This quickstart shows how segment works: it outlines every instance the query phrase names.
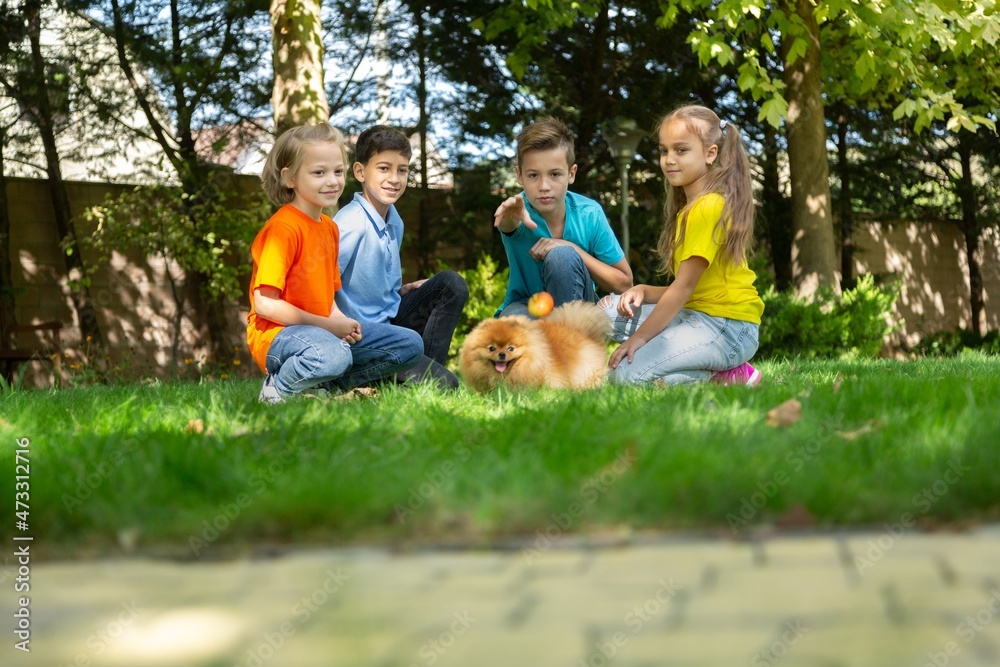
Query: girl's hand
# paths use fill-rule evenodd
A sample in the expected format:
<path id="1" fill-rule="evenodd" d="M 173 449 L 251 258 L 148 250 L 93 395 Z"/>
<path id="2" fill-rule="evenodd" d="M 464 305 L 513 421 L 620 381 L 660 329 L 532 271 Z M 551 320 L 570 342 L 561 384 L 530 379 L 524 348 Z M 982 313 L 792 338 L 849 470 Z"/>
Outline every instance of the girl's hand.
<path id="1" fill-rule="evenodd" d="M 640 337 L 633 335 L 618 347 L 612 354 L 609 360 L 609 367 L 613 369 L 617 368 L 623 357 L 627 357 L 628 363 L 631 364 L 636 351 L 646 344 L 646 340 Z"/>
<path id="2" fill-rule="evenodd" d="M 330 322 L 329 331 L 349 344 L 356 343 L 362 339 L 361 325 L 355 320 L 342 315 L 333 315 L 329 318 Z"/>
<path id="3" fill-rule="evenodd" d="M 644 285 L 637 285 L 624 292 L 621 296 L 617 306 L 619 314 L 625 317 L 634 317 L 633 306 L 641 306 L 644 302 L 645 294 Z"/>

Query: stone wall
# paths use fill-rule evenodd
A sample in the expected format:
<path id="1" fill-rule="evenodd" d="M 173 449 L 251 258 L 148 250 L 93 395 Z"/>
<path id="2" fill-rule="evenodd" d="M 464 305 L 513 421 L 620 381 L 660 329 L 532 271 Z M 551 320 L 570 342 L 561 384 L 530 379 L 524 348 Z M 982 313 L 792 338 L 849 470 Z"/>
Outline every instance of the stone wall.
<path id="1" fill-rule="evenodd" d="M 63 364 L 65 374 L 84 372 L 88 364 L 103 364 L 105 370 L 144 377 L 194 376 L 200 373 L 243 375 L 260 373 L 245 347 L 245 325 L 249 302 L 245 293 L 228 308 L 227 320 L 232 323 L 227 335 L 237 355 L 238 365 L 219 368 L 209 356 L 206 333 L 196 325 L 194 306 L 197 293 L 184 293 L 184 305 L 179 318 L 175 286 L 182 283 L 183 273 L 176 264 L 161 257 L 142 258 L 133 252 L 112 252 L 111 260 L 91 277 L 90 294 L 97 308 L 100 328 L 109 345 L 109 359 L 90 359 L 88 342 L 82 340 L 69 294 L 68 280 L 46 181 L 20 178 L 8 178 L 8 189 L 11 236 L 12 281 L 16 296 L 15 318 L 21 325 L 59 319 L 64 325 L 60 339 L 67 356 Z M 134 187 L 85 182 L 67 182 L 72 215 L 79 216 L 87 209 Z M 53 378 L 50 364 L 32 361 L 27 383 L 50 384 Z M 432 191 L 432 215 L 440 215 L 446 202 L 443 193 Z M 398 207 L 404 220 L 413 219 L 416 197 Z M 407 280 L 415 279 L 415 261 L 404 253 L 404 270 Z M 241 187 L 259 188 L 259 178 L 239 175 Z M 78 237 L 88 236 L 93 230 L 77 217 L 75 223 Z M 441 259 L 456 262 L 459 254 L 442 249 Z M 85 266 L 97 264 L 94 253 L 83 251 Z M 244 283 L 249 283 L 251 260 L 246 256 Z M 176 327 L 178 343 L 176 361 L 171 353 Z M 34 341 L 24 337 L 19 342 L 26 346 Z"/>
<path id="2" fill-rule="evenodd" d="M 868 224 L 855 231 L 855 269 L 857 276 L 868 272 L 901 279 L 902 291 L 896 305 L 896 314 L 902 321 L 902 327 L 889 344 L 914 346 L 923 334 L 971 328 L 971 314 L 968 267 L 964 238 L 956 225 L 944 222 L 900 222 L 887 224 Z M 984 309 L 979 322 L 983 331 L 996 331 L 1000 326 L 1000 235 L 995 228 L 986 232 L 981 242 L 979 261 L 984 280 Z"/>
<path id="3" fill-rule="evenodd" d="M 171 377 L 205 371 L 242 375 L 259 373 L 246 350 L 244 334 L 248 301 L 245 295 L 231 305 L 227 317 L 232 324 L 229 335 L 240 365 L 223 369 L 211 366 L 205 335 L 193 318 L 195 294 L 185 294 L 185 307 L 178 320 L 174 286 L 182 276 L 178 266 L 161 258 L 143 258 L 131 253 L 113 253 L 111 261 L 93 276 L 90 291 L 98 310 L 100 326 L 110 345 L 110 360 L 89 360 L 87 340 L 82 342 L 69 295 L 67 278 L 46 181 L 12 178 L 9 182 L 13 284 L 16 294 L 16 316 L 18 323 L 35 323 L 50 320 L 63 321 L 62 344 L 68 356 L 63 365 L 72 373 L 70 366 L 105 361 L 109 368 L 123 367 L 140 376 Z M 868 224 L 857 231 L 855 267 L 858 274 L 870 272 L 903 278 L 903 290 L 896 308 L 904 326 L 889 345 L 914 345 L 922 334 L 970 327 L 968 273 L 962 236 L 954 224 L 901 222 L 887 225 Z M 985 237 L 980 262 L 984 272 L 986 305 L 982 323 L 984 330 L 1000 329 L 1000 235 L 993 229 Z M 70 181 L 67 185 L 74 215 L 131 187 Z M 49 364 L 31 363 L 32 383 L 47 383 L 53 380 Z M 441 247 L 438 255 L 456 267 L 461 249 Z M 405 220 L 413 220 L 415 197 L 399 206 Z M 433 191 L 435 212 L 442 213 L 447 205 L 443 193 Z M 414 261 L 404 252 L 406 280 L 414 278 Z M 172 354 L 175 327 L 179 327 L 176 361 Z M 77 222 L 78 235 L 90 234 L 85 224 Z M 490 232 L 490 220 L 483 220 L 484 237 Z M 96 258 L 84 252 L 85 264 L 92 265 Z M 246 177 L 248 187 L 258 187 L 256 178 Z M 247 256 L 245 268 L 248 282 L 250 262 Z"/>

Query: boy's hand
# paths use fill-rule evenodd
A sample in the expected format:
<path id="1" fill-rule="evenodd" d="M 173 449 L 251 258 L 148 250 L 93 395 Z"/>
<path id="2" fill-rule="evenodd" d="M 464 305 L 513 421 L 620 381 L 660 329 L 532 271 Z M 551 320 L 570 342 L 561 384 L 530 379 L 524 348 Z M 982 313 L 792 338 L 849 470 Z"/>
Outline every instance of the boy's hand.
<path id="1" fill-rule="evenodd" d="M 400 289 L 400 296 L 404 296 L 410 292 L 418 289 L 426 283 L 428 279 L 423 279 L 405 284 L 403 284 Z"/>
<path id="2" fill-rule="evenodd" d="M 620 298 L 617 307 L 619 314 L 628 318 L 634 317 L 633 306 L 641 306 L 644 302 L 644 285 L 637 285 L 625 291 Z"/>
<path id="3" fill-rule="evenodd" d="M 524 203 L 523 197 L 520 194 L 510 197 L 500 204 L 494 215 L 494 226 L 504 232 L 508 233 L 512 232 L 522 223 L 529 229 L 537 229 L 537 224 L 531 218 Z"/>
<path id="4" fill-rule="evenodd" d="M 557 239 L 544 237 L 539 239 L 532 247 L 529 251 L 529 255 L 534 259 L 538 261 L 543 261 L 551 250 L 560 245 L 575 246 L 572 242 L 561 239 Z"/>

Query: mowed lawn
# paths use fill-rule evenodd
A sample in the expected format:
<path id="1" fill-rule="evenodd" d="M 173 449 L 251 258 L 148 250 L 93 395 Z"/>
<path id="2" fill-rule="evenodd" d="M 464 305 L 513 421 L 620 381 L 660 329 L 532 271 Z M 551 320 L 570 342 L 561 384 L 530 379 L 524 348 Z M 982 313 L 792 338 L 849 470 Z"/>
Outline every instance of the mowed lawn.
<path id="1" fill-rule="evenodd" d="M 54 391 L 10 391 L 0 394 L 0 428 L 5 462 L 0 473 L 0 536 L 33 535 L 35 552 L 55 557 L 119 553 L 123 550 L 185 558 L 212 558 L 283 544 L 453 544 L 481 547 L 519 540 L 536 544 L 570 535 L 624 538 L 647 531 L 702 530 L 734 536 L 775 526 L 793 528 L 902 525 L 915 530 L 957 526 L 1000 518 L 1000 358 L 970 354 L 954 359 L 762 362 L 765 381 L 760 387 L 607 387 L 583 393 L 547 391 L 477 395 L 465 389 L 449 394 L 427 387 L 387 388 L 376 398 L 344 401 L 301 398 L 275 407 L 256 403 L 259 381 L 102 386 Z M 15 450 L 30 461 L 27 531 L 16 527 L 16 462 Z"/>

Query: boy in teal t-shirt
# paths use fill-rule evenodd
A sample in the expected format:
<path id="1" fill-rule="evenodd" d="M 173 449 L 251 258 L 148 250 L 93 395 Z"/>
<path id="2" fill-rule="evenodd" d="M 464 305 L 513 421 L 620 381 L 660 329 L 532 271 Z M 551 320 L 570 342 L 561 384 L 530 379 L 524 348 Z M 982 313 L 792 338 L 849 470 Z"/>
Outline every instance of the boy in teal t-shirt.
<path id="1" fill-rule="evenodd" d="M 507 199 L 497 208 L 494 224 L 500 231 L 510 267 L 506 296 L 496 315 L 528 314 L 527 301 L 534 293 L 545 291 L 550 293 L 556 306 L 575 300 L 597 301 L 595 285 L 608 292 L 621 293 L 632 286 L 632 271 L 600 205 L 594 200 L 567 190 L 573 182 L 577 170 L 572 139 L 566 126 L 555 118 L 545 118 L 524 128 L 517 137 L 517 180 L 524 189 L 522 194 Z"/>

